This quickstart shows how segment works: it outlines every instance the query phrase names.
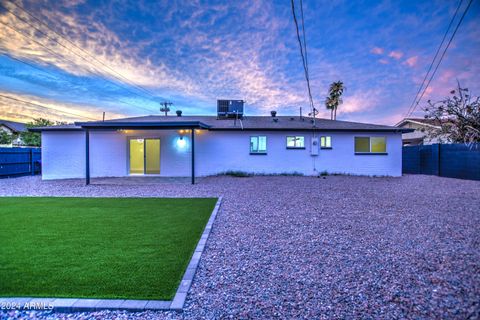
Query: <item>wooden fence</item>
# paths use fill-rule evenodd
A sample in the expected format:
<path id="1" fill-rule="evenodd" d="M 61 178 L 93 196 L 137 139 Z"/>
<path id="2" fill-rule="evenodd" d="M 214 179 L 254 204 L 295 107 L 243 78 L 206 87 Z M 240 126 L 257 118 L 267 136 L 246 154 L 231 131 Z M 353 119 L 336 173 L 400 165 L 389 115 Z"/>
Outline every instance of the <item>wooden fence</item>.
<path id="1" fill-rule="evenodd" d="M 17 176 L 24 175 L 33 175 L 41 171 L 41 148 L 24 148 L 16 147 L 14 148 L 0 148 L 0 178 Z"/>
<path id="2" fill-rule="evenodd" d="M 439 144 L 415 146 L 409 146 L 403 147 L 403 173 L 414 174 L 425 174 L 464 179 L 480 180 L 480 143 L 474 144 Z"/>

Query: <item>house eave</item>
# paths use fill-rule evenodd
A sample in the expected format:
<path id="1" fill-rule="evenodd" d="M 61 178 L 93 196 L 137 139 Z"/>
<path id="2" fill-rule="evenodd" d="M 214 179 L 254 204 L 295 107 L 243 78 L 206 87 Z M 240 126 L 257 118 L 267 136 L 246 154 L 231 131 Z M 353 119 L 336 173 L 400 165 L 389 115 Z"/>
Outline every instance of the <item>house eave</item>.
<path id="1" fill-rule="evenodd" d="M 97 131 L 130 130 L 168 130 L 191 129 L 202 129 L 210 131 L 226 132 L 239 131 L 254 131 L 277 132 L 286 132 L 290 131 L 297 132 L 371 132 L 407 133 L 415 131 L 414 129 L 397 127 L 373 127 L 347 128 L 311 127 L 307 126 L 303 127 L 298 127 L 294 126 L 290 127 L 286 126 L 282 127 L 260 126 L 256 127 L 252 126 L 245 126 L 219 127 L 207 124 L 201 121 L 159 121 L 143 122 L 121 121 L 107 121 L 103 122 L 76 122 L 74 126 L 58 126 L 31 128 L 28 130 L 33 132 L 50 131 L 72 131 L 93 130 Z"/>
<path id="2" fill-rule="evenodd" d="M 414 129 L 403 128 L 391 129 L 377 129 L 379 128 L 367 129 L 364 128 L 360 129 L 351 129 L 329 128 L 239 128 L 241 127 L 235 128 L 217 128 L 213 127 L 208 130 L 211 131 L 275 131 L 279 132 L 283 131 L 304 132 L 312 132 L 310 131 L 319 132 L 380 132 L 407 133 L 415 131 Z"/>
<path id="3" fill-rule="evenodd" d="M 409 119 L 404 119 L 395 125 L 396 127 L 400 127 L 406 124 L 407 123 L 411 123 L 419 125 L 433 128 L 438 129 L 442 129 L 440 128 L 442 127 L 429 124 L 422 122 Z"/>
<path id="4" fill-rule="evenodd" d="M 82 130 L 84 129 L 75 127 L 69 128 L 57 128 L 53 126 L 51 127 L 40 127 L 28 128 L 27 130 L 30 132 L 35 132 L 52 131 L 84 131 Z"/>
<path id="5" fill-rule="evenodd" d="M 84 129 L 114 130 L 128 129 L 131 130 L 150 130 L 154 129 L 156 130 L 169 129 L 167 130 L 176 129 L 208 129 L 211 127 L 200 121 L 186 121 L 182 122 L 176 121 L 170 122 L 106 122 L 95 123 L 89 122 L 76 122 L 75 125 L 79 126 Z"/>

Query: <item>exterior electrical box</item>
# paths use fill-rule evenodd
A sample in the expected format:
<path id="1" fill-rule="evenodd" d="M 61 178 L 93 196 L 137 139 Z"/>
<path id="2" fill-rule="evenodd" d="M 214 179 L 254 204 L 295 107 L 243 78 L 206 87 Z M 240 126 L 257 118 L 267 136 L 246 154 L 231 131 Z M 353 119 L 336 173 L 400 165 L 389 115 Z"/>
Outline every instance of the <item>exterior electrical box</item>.
<path id="1" fill-rule="evenodd" d="M 217 100 L 217 117 L 220 118 L 241 118 L 243 117 L 244 109 L 244 101 L 242 100 Z"/>
<path id="2" fill-rule="evenodd" d="M 316 137 L 312 137 L 311 142 L 311 155 L 313 156 L 317 156 L 319 153 L 319 139 Z"/>

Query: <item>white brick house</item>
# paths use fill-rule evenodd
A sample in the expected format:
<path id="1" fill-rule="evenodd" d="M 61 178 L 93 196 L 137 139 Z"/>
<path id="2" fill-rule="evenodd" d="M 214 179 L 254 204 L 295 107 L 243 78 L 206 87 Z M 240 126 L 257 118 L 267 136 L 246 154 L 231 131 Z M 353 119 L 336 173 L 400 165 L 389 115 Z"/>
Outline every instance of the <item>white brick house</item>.
<path id="1" fill-rule="evenodd" d="M 251 116 L 240 119 L 225 119 L 214 116 L 147 116 L 95 122 L 84 122 L 73 125 L 46 127 L 33 129 L 42 132 L 42 179 L 80 178 L 101 177 L 118 177 L 142 175 L 150 175 L 170 177 L 192 177 L 213 175 L 233 170 L 262 174 L 300 173 L 306 175 L 317 175 L 322 172 L 362 175 L 400 176 L 402 171 L 402 134 L 413 130 L 387 126 L 293 116 Z"/>

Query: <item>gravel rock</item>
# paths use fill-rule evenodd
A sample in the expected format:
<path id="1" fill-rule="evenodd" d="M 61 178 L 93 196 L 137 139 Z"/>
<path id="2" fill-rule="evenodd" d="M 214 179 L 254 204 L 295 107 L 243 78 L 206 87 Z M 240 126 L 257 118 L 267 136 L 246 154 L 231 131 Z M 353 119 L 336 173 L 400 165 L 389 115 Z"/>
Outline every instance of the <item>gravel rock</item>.
<path id="1" fill-rule="evenodd" d="M 221 176 L 204 178 L 196 185 L 171 180 L 157 184 L 148 183 L 146 179 L 133 180 L 93 180 L 94 185 L 84 186 L 82 180 L 41 181 L 39 177 L 26 177 L 0 180 L 0 195 L 63 196 L 99 196 L 188 197 L 223 196 L 223 202 L 203 255 L 183 312 L 141 312 L 107 311 L 65 314 L 45 312 L 0 311 L 0 317 L 10 319 L 192 319 L 247 318 L 330 319 L 334 318 L 405 319 L 480 319 L 480 182 L 418 175 L 408 175 L 400 178 L 377 178 L 346 176 L 330 176 L 326 178 L 274 176 L 239 178 Z"/>

